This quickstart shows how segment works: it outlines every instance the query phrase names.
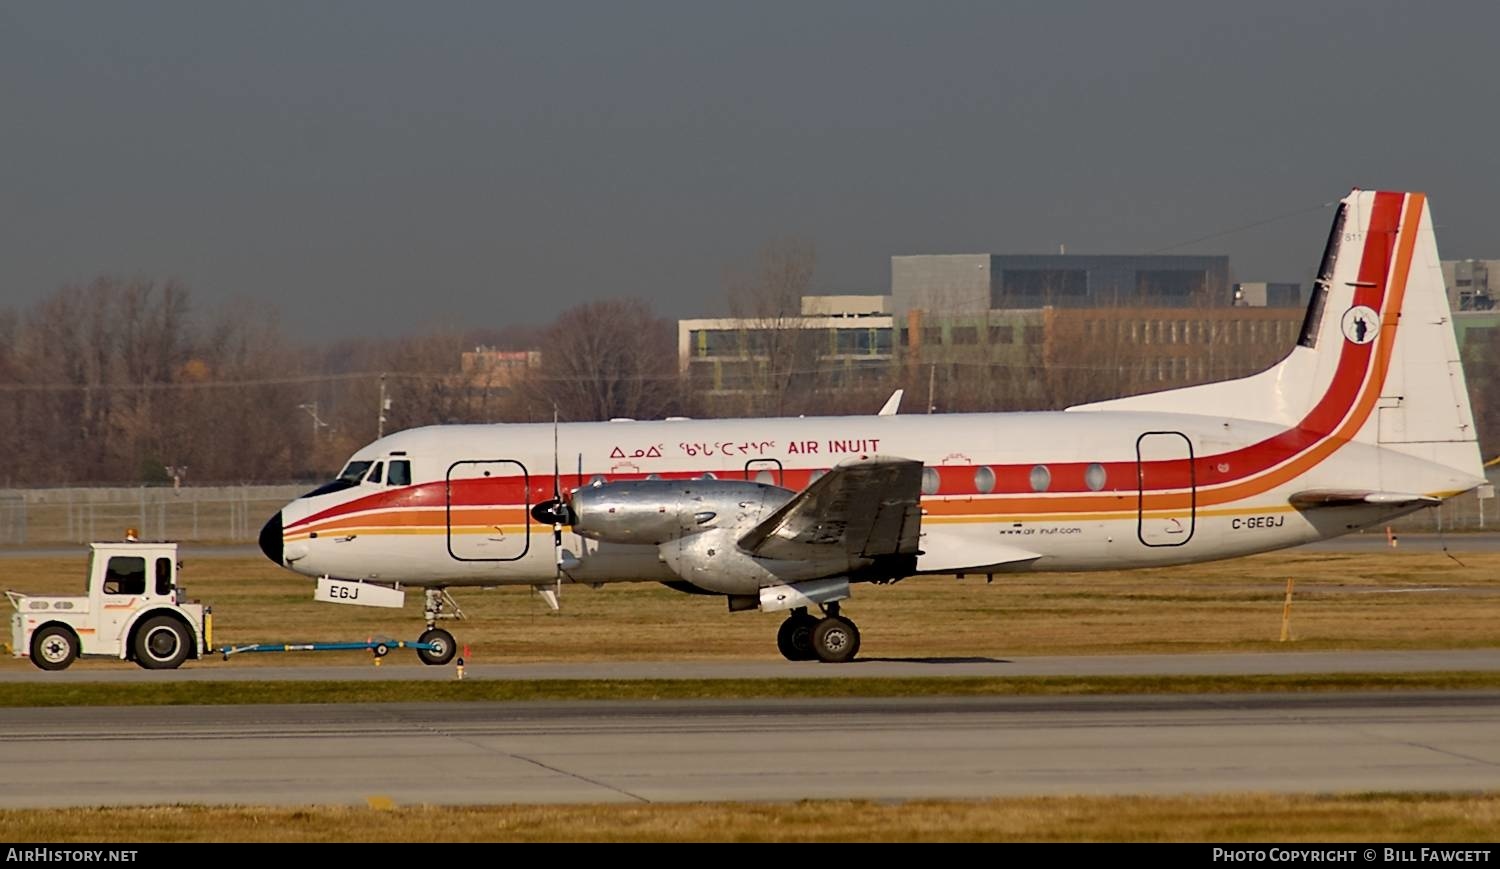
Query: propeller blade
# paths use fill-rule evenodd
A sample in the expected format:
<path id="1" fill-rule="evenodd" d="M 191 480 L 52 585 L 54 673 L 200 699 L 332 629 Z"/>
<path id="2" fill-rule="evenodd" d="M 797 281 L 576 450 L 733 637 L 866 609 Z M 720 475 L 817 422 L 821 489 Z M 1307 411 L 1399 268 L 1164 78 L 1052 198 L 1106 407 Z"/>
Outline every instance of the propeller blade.
<path id="1" fill-rule="evenodd" d="M 559 426 L 558 411 L 556 405 L 554 405 L 554 500 L 561 502 L 560 479 L 559 438 Z"/>
<path id="2" fill-rule="evenodd" d="M 564 556 L 562 546 L 563 537 L 562 532 L 563 520 L 566 515 L 566 507 L 563 501 L 560 486 L 559 423 L 558 407 L 554 403 L 554 473 L 553 477 L 554 487 L 552 511 L 553 515 L 553 536 L 555 563 L 555 578 L 560 591 L 560 583 L 563 571 Z"/>

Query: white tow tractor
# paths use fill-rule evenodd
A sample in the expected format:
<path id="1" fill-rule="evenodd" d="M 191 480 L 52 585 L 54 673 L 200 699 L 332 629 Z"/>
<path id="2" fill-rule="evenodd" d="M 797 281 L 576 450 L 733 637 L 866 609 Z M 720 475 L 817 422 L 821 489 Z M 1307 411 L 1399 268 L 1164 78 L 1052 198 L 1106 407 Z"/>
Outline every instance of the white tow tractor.
<path id="1" fill-rule="evenodd" d="M 211 649 L 212 609 L 198 602 L 187 602 L 177 584 L 179 566 L 177 543 L 120 542 L 92 543 L 87 592 L 85 596 L 37 596 L 5 591 L 16 611 L 10 620 L 13 655 L 27 658 L 44 670 L 63 670 L 81 655 L 114 657 L 134 661 L 145 669 L 173 669 Z"/>
<path id="2" fill-rule="evenodd" d="M 374 638 L 361 642 L 254 643 L 213 648 L 212 608 L 186 598 L 177 581 L 180 568 L 177 543 L 136 541 L 133 528 L 124 542 L 92 542 L 86 596 L 49 596 L 4 592 L 16 610 L 11 619 L 11 646 L 15 657 L 29 657 L 38 668 L 54 671 L 66 669 L 80 656 L 111 657 L 134 661 L 145 669 L 175 669 L 188 659 L 218 653 L 225 660 L 242 653 L 365 650 L 382 659 L 393 649 L 415 649 L 428 664 L 448 663 L 456 649 L 451 635 L 444 631 L 416 642 Z M 399 591 L 323 578 L 315 599 L 387 607 L 400 607 L 403 596 Z"/>

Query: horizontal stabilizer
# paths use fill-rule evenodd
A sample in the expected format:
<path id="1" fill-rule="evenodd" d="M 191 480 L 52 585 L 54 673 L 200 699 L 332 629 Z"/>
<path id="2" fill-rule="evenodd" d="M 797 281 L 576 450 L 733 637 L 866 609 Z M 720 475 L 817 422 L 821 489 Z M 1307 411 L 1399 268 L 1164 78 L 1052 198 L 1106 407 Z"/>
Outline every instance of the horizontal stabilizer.
<path id="1" fill-rule="evenodd" d="M 921 551 L 917 559 L 916 568 L 919 573 L 943 573 L 967 571 L 978 572 L 985 568 L 1033 561 L 1040 558 L 1041 554 L 991 540 L 978 539 L 950 531 L 924 531 L 921 535 Z"/>
<path id="2" fill-rule="evenodd" d="M 1441 504 L 1441 498 L 1413 493 L 1383 492 L 1364 490 L 1308 490 L 1293 494 L 1289 499 L 1292 506 L 1300 510 L 1329 507 L 1368 505 L 1395 506 L 1411 506 L 1415 507 Z"/>

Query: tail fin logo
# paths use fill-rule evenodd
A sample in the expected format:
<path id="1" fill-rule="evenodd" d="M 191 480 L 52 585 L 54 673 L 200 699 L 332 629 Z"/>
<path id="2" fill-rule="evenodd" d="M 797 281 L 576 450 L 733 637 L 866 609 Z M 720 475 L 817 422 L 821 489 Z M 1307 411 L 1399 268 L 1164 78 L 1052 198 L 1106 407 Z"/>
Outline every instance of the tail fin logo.
<path id="1" fill-rule="evenodd" d="M 1342 331 L 1346 339 L 1353 344 L 1360 345 L 1368 344 L 1374 340 L 1379 331 L 1380 325 L 1379 315 L 1370 307 L 1362 305 L 1356 305 L 1345 312 L 1342 319 Z"/>

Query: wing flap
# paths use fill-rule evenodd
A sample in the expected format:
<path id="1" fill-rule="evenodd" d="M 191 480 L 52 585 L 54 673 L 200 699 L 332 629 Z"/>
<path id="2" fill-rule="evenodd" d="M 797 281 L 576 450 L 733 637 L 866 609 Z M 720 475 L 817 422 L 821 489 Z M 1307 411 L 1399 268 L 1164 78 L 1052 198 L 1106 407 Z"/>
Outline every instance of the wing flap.
<path id="1" fill-rule="evenodd" d="M 1369 490 L 1349 490 L 1327 489 L 1323 490 L 1308 490 L 1292 494 L 1288 500 L 1294 508 L 1302 510 L 1331 507 L 1369 505 L 1392 506 L 1425 506 L 1441 504 L 1441 499 L 1433 496 L 1411 493 L 1385 492 Z"/>
<path id="2" fill-rule="evenodd" d="M 917 552 L 920 529 L 919 506 L 922 464 L 918 461 L 888 457 L 877 457 L 838 465 L 741 537 L 738 542 L 740 548 L 758 557 L 793 560 L 825 559 L 832 551 L 856 558 L 876 558 L 892 555 L 909 555 Z"/>

